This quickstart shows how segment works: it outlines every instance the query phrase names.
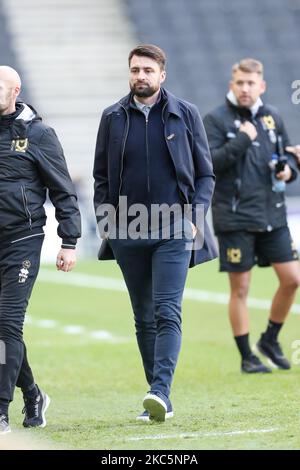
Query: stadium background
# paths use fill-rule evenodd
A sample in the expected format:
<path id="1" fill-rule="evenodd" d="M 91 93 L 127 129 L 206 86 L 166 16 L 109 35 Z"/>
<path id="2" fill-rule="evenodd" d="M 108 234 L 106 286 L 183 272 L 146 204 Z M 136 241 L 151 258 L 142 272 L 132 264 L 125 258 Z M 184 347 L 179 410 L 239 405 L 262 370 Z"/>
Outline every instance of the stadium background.
<path id="1" fill-rule="evenodd" d="M 174 386 L 175 404 L 179 419 L 167 424 L 163 431 L 167 437 L 160 440 L 157 436 L 163 429 L 143 428 L 134 422 L 145 387 L 135 343 L 129 303 L 117 267 L 113 264 L 86 260 L 95 258 L 98 246 L 92 204 L 92 170 L 95 139 L 102 110 L 128 92 L 128 52 L 136 43 L 149 42 L 162 46 L 168 57 L 166 86 L 171 92 L 197 104 L 202 115 L 223 101 L 230 75 L 231 65 L 242 57 L 251 56 L 264 62 L 268 89 L 264 99 L 279 108 L 284 118 L 293 144 L 299 143 L 300 106 L 292 103 L 292 81 L 300 79 L 299 45 L 300 41 L 300 0 L 65 0 L 0 0 L 0 63 L 16 67 L 23 79 L 22 98 L 33 105 L 48 123 L 55 128 L 63 145 L 70 172 L 76 184 L 83 218 L 83 237 L 79 245 L 80 262 L 76 271 L 66 278 L 57 275 L 51 267 L 44 266 L 32 297 L 26 331 L 31 347 L 32 359 L 41 381 L 54 400 L 49 413 L 49 424 L 43 436 L 32 430 L 32 435 L 44 445 L 81 448 L 295 448 L 299 445 L 297 419 L 299 423 L 299 364 L 288 375 L 276 372 L 270 378 L 241 378 L 238 371 L 238 361 L 226 318 L 227 286 L 226 276 L 217 273 L 217 262 L 198 268 L 189 275 L 185 312 L 184 348 Z M 267 303 L 277 283 L 270 270 L 255 271 L 252 292 L 253 342 L 265 323 Z M 294 237 L 300 249 L 300 187 L 299 179 L 288 190 L 288 209 Z M 299 295 L 282 340 L 290 357 L 299 335 Z M 49 220 L 43 260 L 53 263 L 59 242 L 55 235 L 54 211 L 48 206 Z M 18 427 L 20 400 L 17 395 L 12 425 Z"/>

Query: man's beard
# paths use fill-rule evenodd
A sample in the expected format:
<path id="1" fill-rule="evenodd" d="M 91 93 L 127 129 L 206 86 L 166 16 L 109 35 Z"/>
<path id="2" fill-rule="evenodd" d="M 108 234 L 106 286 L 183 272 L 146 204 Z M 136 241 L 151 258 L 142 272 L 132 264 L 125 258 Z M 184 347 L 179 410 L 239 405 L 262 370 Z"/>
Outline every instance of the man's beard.
<path id="1" fill-rule="evenodd" d="M 154 87 L 148 86 L 148 85 L 140 89 L 138 88 L 140 84 L 133 84 L 135 85 L 130 85 L 130 88 L 134 95 L 138 97 L 143 97 L 145 98 L 153 96 L 158 90 L 159 89 Z"/>

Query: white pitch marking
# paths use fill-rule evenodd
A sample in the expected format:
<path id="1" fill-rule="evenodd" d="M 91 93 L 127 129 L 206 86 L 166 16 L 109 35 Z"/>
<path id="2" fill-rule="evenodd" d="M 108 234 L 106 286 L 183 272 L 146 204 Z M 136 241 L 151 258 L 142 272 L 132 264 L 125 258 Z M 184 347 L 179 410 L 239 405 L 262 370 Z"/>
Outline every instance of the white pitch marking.
<path id="1" fill-rule="evenodd" d="M 44 329 L 55 328 L 66 334 L 71 335 L 83 335 L 88 336 L 96 340 L 100 340 L 105 341 L 112 343 L 118 343 L 131 342 L 132 340 L 128 338 L 124 337 L 118 337 L 107 331 L 103 330 L 97 330 L 87 331 L 85 327 L 80 325 L 60 325 L 57 321 L 49 319 L 45 319 L 39 320 L 30 315 L 26 315 L 25 323 Z"/>
<path id="2" fill-rule="evenodd" d="M 162 440 L 183 438 L 192 438 L 215 437 L 219 437 L 240 435 L 251 434 L 262 434 L 275 432 L 281 430 L 278 428 L 271 428 L 267 429 L 256 429 L 244 430 L 212 432 L 197 432 L 193 433 L 167 434 L 163 434 L 151 436 L 146 436 L 132 437 L 127 439 L 127 441 L 132 441 L 155 440 Z"/>
<path id="3" fill-rule="evenodd" d="M 112 340 L 113 340 L 113 335 L 106 331 L 102 330 L 97 330 L 99 331 L 94 331 L 90 332 L 90 336 L 97 339 Z"/>
<path id="4" fill-rule="evenodd" d="M 56 328 L 58 325 L 57 321 L 50 319 L 41 319 L 43 320 L 38 320 L 35 322 L 37 326 L 41 327 L 42 328 Z M 33 320 L 31 316 L 31 321 L 32 323 L 32 319 Z"/>
<path id="5" fill-rule="evenodd" d="M 127 292 L 126 286 L 123 280 L 79 273 L 69 273 L 67 278 L 63 275 L 65 274 L 45 269 L 40 270 L 38 281 L 42 282 L 73 285 L 84 287 L 94 288 L 122 292 Z M 184 295 L 184 299 L 202 302 L 206 302 L 224 305 L 227 305 L 229 301 L 229 294 L 221 293 L 190 288 L 185 288 Z M 271 305 L 271 301 L 264 299 L 250 298 L 247 300 L 249 307 L 265 310 L 269 310 Z M 300 304 L 294 304 L 291 309 L 291 313 L 300 314 Z"/>
<path id="6" fill-rule="evenodd" d="M 49 283 L 53 283 L 69 285 L 75 285 L 81 287 L 99 288 L 103 289 L 119 291 L 124 292 L 128 292 L 124 281 L 119 279 L 109 278 L 98 276 L 94 276 L 86 274 L 78 273 L 68 273 L 68 276 L 62 276 L 59 274 L 65 274 L 45 269 L 41 269 L 38 277 L 38 281 Z"/>
<path id="7" fill-rule="evenodd" d="M 63 331 L 68 334 L 74 335 L 79 334 L 81 334 L 85 332 L 85 328 L 83 326 L 77 325 L 68 325 L 64 327 L 63 326 Z"/>

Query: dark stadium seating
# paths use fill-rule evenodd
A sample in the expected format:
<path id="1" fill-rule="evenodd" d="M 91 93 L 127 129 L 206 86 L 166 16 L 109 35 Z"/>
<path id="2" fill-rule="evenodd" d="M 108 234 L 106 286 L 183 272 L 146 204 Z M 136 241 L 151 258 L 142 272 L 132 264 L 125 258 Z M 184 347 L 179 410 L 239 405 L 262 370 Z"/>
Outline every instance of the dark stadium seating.
<path id="1" fill-rule="evenodd" d="M 174 93 L 196 103 L 203 114 L 222 102 L 230 75 L 230 68 L 233 63 L 243 57 L 252 56 L 261 60 L 265 65 L 265 74 L 268 84 L 267 100 L 279 108 L 286 122 L 293 142 L 299 142 L 300 106 L 292 104 L 291 97 L 292 93 L 291 82 L 300 78 L 300 0 L 155 0 L 126 0 L 127 9 L 139 41 L 155 43 L 165 49 L 169 57 L 167 86 Z"/>
<path id="2" fill-rule="evenodd" d="M 30 102 L 30 94 L 27 87 L 26 82 L 26 78 L 19 63 L 17 55 L 14 49 L 6 18 L 4 9 L 1 0 L 0 2 L 0 65 L 8 65 L 16 69 L 21 75 L 23 85 L 22 88 L 22 97 L 25 101 Z"/>

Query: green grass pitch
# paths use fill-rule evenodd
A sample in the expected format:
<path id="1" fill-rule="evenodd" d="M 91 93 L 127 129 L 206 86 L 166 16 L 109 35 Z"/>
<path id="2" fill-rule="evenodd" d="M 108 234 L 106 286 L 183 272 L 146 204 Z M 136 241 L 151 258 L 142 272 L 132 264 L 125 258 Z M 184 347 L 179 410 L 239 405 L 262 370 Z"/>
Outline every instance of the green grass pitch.
<path id="1" fill-rule="evenodd" d="M 36 283 L 28 310 L 31 321 L 25 327 L 25 339 L 28 347 L 30 360 L 37 382 L 50 396 L 52 401 L 47 414 L 47 427 L 43 429 L 22 430 L 22 402 L 20 390 L 16 390 L 15 399 L 11 407 L 11 427 L 22 436 L 30 436 L 40 447 L 56 449 L 294 449 L 300 448 L 300 365 L 295 364 L 290 371 L 276 371 L 267 375 L 241 375 L 240 360 L 234 344 L 228 322 L 226 305 L 192 300 L 183 300 L 183 343 L 172 389 L 172 399 L 175 417 L 163 424 L 135 422 L 135 418 L 142 410 L 142 400 L 147 388 L 136 343 L 132 316 L 128 294 L 122 291 L 54 283 L 43 280 Z M 217 261 L 191 269 L 186 286 L 218 293 L 228 293 L 227 276 L 218 272 Z M 278 283 L 271 269 L 254 269 L 250 296 L 260 299 L 270 299 Z M 78 263 L 74 276 L 80 274 L 122 279 L 117 263 L 90 261 Z M 291 359 L 293 341 L 300 339 L 300 315 L 291 314 L 279 338 L 287 355 Z M 266 324 L 268 311 L 251 308 L 251 342 L 255 342 Z M 94 338 L 91 333 L 100 330 L 109 332 L 114 340 Z M 59 273 L 61 279 L 72 279 L 73 274 Z M 47 322 L 41 323 L 43 319 L 57 322 L 55 327 Z M 76 330 L 75 326 L 82 326 L 83 330 Z M 299 293 L 295 303 L 300 303 Z"/>

